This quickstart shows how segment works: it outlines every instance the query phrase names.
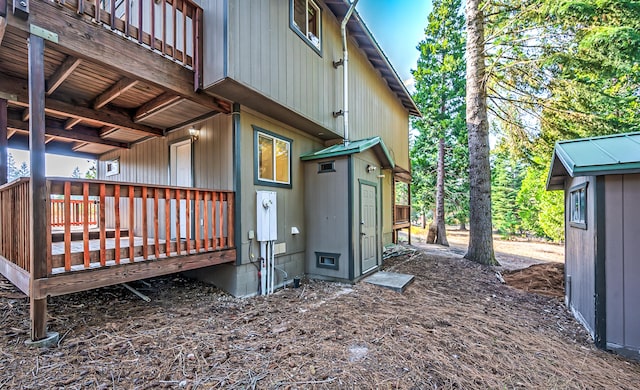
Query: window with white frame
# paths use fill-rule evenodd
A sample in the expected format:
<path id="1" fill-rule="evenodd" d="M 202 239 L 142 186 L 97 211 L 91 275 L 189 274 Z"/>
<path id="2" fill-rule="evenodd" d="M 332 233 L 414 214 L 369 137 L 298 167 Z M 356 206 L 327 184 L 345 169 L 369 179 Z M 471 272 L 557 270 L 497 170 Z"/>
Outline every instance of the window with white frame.
<path id="1" fill-rule="evenodd" d="M 320 8 L 314 0 L 291 0 L 291 28 L 297 33 L 313 47 L 319 51 L 321 48 L 321 17 Z"/>
<path id="2" fill-rule="evenodd" d="M 291 148 L 292 140 L 255 127 L 255 157 L 256 161 L 255 168 L 255 178 L 256 184 L 284 187 L 291 188 Z"/>
<path id="3" fill-rule="evenodd" d="M 586 212 L 587 208 L 586 201 L 587 203 L 586 190 L 586 182 L 584 184 L 574 187 L 570 190 L 569 205 L 570 208 L 569 213 L 569 221 L 571 226 L 586 229 Z"/>

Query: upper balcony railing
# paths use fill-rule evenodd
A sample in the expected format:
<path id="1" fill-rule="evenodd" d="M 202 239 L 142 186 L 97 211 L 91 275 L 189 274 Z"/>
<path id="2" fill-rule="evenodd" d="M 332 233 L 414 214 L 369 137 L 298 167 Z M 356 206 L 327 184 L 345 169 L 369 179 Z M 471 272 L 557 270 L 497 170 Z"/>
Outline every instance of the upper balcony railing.
<path id="1" fill-rule="evenodd" d="M 193 69 L 198 81 L 202 67 L 203 11 L 201 7 L 192 0 L 56 0 L 56 2 L 80 14 L 88 15 L 97 23 L 154 51 L 170 58 L 188 68 Z M 199 82 L 196 81 L 195 89 L 200 87 Z"/>

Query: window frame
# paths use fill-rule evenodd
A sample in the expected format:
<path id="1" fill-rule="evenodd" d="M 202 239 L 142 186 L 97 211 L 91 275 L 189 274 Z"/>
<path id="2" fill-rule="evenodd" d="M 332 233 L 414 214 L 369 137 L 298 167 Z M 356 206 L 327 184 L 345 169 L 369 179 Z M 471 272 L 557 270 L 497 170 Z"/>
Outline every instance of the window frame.
<path id="1" fill-rule="evenodd" d="M 292 164 L 293 140 L 275 133 L 253 125 L 254 133 L 254 184 L 257 185 L 284 188 L 292 188 L 293 179 Z M 259 155 L 260 145 L 259 140 L 261 135 L 272 139 L 272 144 L 274 148 L 273 159 L 273 180 L 267 179 L 260 178 L 260 162 Z M 288 143 L 288 182 L 284 182 L 276 181 L 276 163 L 275 142 L 280 141 Z"/>
<path id="2" fill-rule="evenodd" d="M 569 203 L 568 214 L 569 225 L 572 227 L 578 228 L 586 230 L 587 229 L 588 199 L 587 186 L 588 188 L 588 182 L 587 182 L 571 187 L 569 191 Z M 574 219 L 574 212 L 573 212 L 575 203 L 574 200 L 577 196 L 578 203 L 578 212 L 582 214 L 580 219 Z M 582 192 L 585 196 L 580 196 Z"/>
<path id="3" fill-rule="evenodd" d="M 309 5 L 316 10 L 317 14 L 318 36 L 318 45 L 314 44 L 311 39 L 307 36 L 308 32 L 308 20 L 305 27 L 306 33 L 302 31 L 300 26 L 295 23 L 295 8 L 294 10 L 295 0 L 289 0 L 290 4 L 290 16 L 289 25 L 292 31 L 293 31 L 310 47 L 320 56 L 322 57 L 322 46 L 323 42 L 322 35 L 323 28 L 322 21 L 322 9 L 316 0 L 304 0 L 306 5 L 305 9 L 305 13 L 308 13 Z"/>
<path id="4" fill-rule="evenodd" d="M 315 252 L 316 258 L 316 268 L 322 268 L 334 270 L 339 270 L 339 263 L 341 254 L 339 253 L 319 252 Z M 334 259 L 334 264 L 330 264 L 321 262 L 321 258 Z"/>

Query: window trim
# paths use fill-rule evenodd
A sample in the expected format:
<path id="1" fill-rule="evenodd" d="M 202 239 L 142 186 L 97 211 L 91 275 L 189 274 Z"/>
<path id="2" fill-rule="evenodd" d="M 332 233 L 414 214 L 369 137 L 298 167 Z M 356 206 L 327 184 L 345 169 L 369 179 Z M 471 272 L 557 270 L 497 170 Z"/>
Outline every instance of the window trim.
<path id="1" fill-rule="evenodd" d="M 289 0 L 290 4 L 290 9 L 289 28 L 293 31 L 310 47 L 322 58 L 322 52 L 323 41 L 322 37 L 323 33 L 322 14 L 322 7 L 318 4 L 316 0 L 305 0 L 307 4 L 311 3 L 311 6 L 318 11 L 318 23 L 319 37 L 318 35 L 319 43 L 317 47 L 294 22 L 295 15 L 294 6 L 294 0 Z"/>
<path id="2" fill-rule="evenodd" d="M 292 156 L 293 150 L 293 140 L 283 136 L 256 126 L 252 125 L 254 132 L 254 184 L 256 185 L 283 188 L 292 188 L 293 178 L 293 174 L 292 170 L 293 166 L 292 162 L 293 162 Z M 289 179 L 288 183 L 280 182 L 274 180 L 262 179 L 259 175 L 259 136 L 262 135 L 278 140 L 286 142 L 289 144 L 289 154 L 288 158 L 289 168 Z M 275 152 L 273 165 L 274 169 L 274 179 L 276 166 L 275 159 Z"/>
<path id="3" fill-rule="evenodd" d="M 319 252 L 315 251 L 316 259 L 316 267 L 318 268 L 322 268 L 335 270 L 339 270 L 339 262 L 341 254 L 339 253 Z M 332 265 L 323 263 L 319 260 L 324 257 L 327 258 L 333 258 L 335 262 L 336 263 Z"/>
<path id="4" fill-rule="evenodd" d="M 588 182 L 585 182 L 578 185 L 571 187 L 569 191 L 569 203 L 568 214 L 569 225 L 572 227 L 578 228 L 586 230 L 587 228 L 588 202 L 588 191 L 587 193 Z M 573 217 L 572 212 L 574 203 L 573 202 L 573 195 L 580 191 L 584 191 L 584 204 L 583 211 L 584 209 L 583 221 L 575 221 L 571 218 Z"/>

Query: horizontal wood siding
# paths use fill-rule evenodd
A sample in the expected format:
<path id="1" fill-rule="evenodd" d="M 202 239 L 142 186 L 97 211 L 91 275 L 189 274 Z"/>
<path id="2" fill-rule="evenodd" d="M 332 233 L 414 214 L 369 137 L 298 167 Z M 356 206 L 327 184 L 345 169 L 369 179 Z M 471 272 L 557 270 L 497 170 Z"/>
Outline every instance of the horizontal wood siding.
<path id="1" fill-rule="evenodd" d="M 322 54 L 320 55 L 313 49 L 289 27 L 289 0 L 264 0 L 256 3 L 244 0 L 229 0 L 229 36 L 228 47 L 229 53 L 228 76 L 272 100 L 338 134 L 343 134 L 342 117 L 334 118 L 332 112 L 342 110 L 342 67 L 334 68 L 333 62 L 342 59 L 342 50 L 339 23 L 329 10 L 324 8 L 322 14 Z M 378 135 L 382 136 L 398 165 L 408 170 L 408 113 L 353 41 L 349 39 L 350 138 L 354 140 Z"/>
<path id="2" fill-rule="evenodd" d="M 118 150 L 107 153 L 101 156 L 98 162 L 98 179 L 137 183 L 166 185 L 170 184 L 169 179 L 169 145 L 179 140 L 188 138 L 188 128 L 170 133 L 167 137 L 158 137 L 136 145 L 128 150 Z M 193 143 L 194 187 L 222 190 L 233 190 L 232 157 L 233 144 L 230 115 L 219 114 L 193 126 L 200 129 L 199 139 Z M 106 161 L 120 158 L 120 174 L 106 177 Z M 116 223 L 112 214 L 108 213 L 106 223 L 108 228 L 113 228 Z M 126 213 L 128 209 L 128 201 L 124 199 L 120 201 L 120 213 Z M 136 207 L 135 221 L 142 220 L 142 212 L 141 207 Z M 123 228 L 128 228 L 128 218 L 120 222 Z M 106 205 L 108 209 L 113 209 L 113 200 L 109 200 Z M 152 212 L 152 205 L 148 204 L 148 212 Z M 140 235 L 139 227 L 134 233 Z M 164 218 L 163 210 L 159 218 Z"/>
<path id="3" fill-rule="evenodd" d="M 640 313 L 637 309 L 637 303 L 640 296 L 640 285 L 637 281 L 640 277 L 640 262 L 637 257 L 640 252 L 640 206 L 638 202 L 638 195 L 640 191 L 640 175 L 610 175 L 605 178 L 606 258 L 607 343 L 626 348 L 636 350 L 640 349 Z"/>
<path id="4" fill-rule="evenodd" d="M 573 310 L 580 315 L 592 336 L 595 328 L 595 303 L 594 299 L 595 289 L 595 247 L 596 243 L 595 208 L 595 177 L 588 176 L 567 180 L 565 187 L 566 192 L 565 203 L 566 244 L 565 263 L 565 274 L 571 277 L 569 304 Z M 587 187 L 587 209 L 586 213 L 587 223 L 587 230 L 570 226 L 569 220 L 570 200 L 569 191 L 573 187 L 586 181 L 589 183 Z"/>

